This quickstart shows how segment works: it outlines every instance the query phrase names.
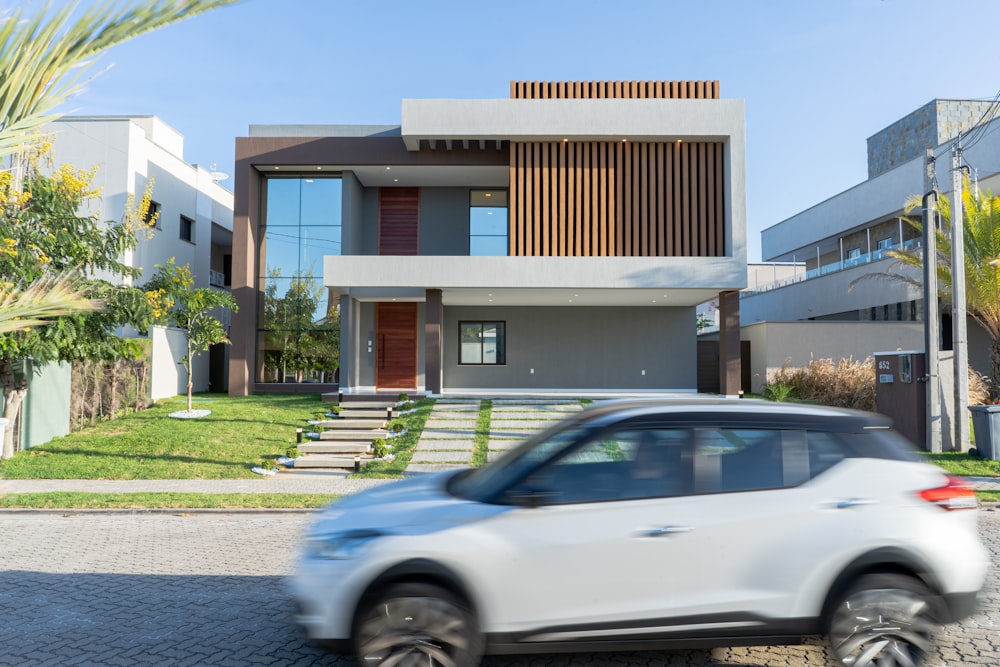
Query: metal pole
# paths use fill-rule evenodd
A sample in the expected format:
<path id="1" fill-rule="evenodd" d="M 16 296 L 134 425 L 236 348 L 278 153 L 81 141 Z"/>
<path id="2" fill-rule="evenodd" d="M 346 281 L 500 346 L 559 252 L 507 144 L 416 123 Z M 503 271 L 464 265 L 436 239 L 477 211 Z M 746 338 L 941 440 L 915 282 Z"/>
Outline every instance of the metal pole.
<path id="1" fill-rule="evenodd" d="M 934 175 L 934 158 L 932 149 L 928 149 L 925 159 L 925 191 L 922 210 L 923 242 L 924 314 L 927 381 L 926 396 L 927 450 L 933 453 L 940 453 L 942 449 L 940 380 L 938 366 L 939 344 L 939 319 L 938 306 L 936 230 L 937 208 L 937 191 L 933 189 Z"/>
<path id="2" fill-rule="evenodd" d="M 952 164 L 952 220 L 951 231 L 952 253 L 951 257 L 953 350 L 954 368 L 954 449 L 958 451 L 968 451 L 970 441 L 968 410 L 969 397 L 968 386 L 968 361 L 966 292 L 963 211 L 963 174 L 961 166 L 961 133 L 953 149 Z"/>

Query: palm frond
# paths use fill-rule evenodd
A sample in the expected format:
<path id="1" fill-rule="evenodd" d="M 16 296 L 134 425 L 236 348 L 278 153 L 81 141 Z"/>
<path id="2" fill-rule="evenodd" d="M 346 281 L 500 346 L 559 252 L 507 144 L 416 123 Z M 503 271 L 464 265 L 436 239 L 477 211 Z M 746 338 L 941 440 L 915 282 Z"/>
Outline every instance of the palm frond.
<path id="1" fill-rule="evenodd" d="M 43 125 L 58 118 L 57 108 L 84 85 L 97 56 L 109 48 L 142 34 L 218 7 L 234 3 L 238 0 L 151 0 L 132 6 L 120 6 L 120 2 L 108 1 L 97 3 L 75 18 L 78 2 L 71 2 L 52 13 L 50 2 L 29 17 L 23 7 L 10 12 L 0 23 L 0 157 L 16 152 L 20 147 L 38 140 Z"/>
<path id="2" fill-rule="evenodd" d="M 77 279 L 69 274 L 55 276 L 48 276 L 38 279 L 26 289 L 21 290 L 9 284 L 0 284 L 0 333 L 22 330 L 26 328 L 48 324 L 53 318 L 74 313 L 96 311 L 104 306 L 100 300 L 86 298 L 85 291 Z"/>

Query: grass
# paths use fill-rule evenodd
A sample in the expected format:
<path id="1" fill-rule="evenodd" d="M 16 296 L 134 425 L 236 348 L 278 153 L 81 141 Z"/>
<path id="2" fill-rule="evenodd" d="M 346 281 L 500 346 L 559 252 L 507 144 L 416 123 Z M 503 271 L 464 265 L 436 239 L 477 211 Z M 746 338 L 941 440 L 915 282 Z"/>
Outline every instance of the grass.
<path id="1" fill-rule="evenodd" d="M 19 453 L 0 464 L 0 479 L 213 479 L 254 478 L 251 467 L 272 462 L 296 445 L 296 428 L 306 426 L 306 419 L 323 406 L 318 395 L 259 395 L 235 397 L 219 394 L 199 395 L 198 407 L 211 410 L 211 415 L 200 419 L 171 419 L 168 414 L 186 408 L 186 397 L 177 397 L 161 401 L 148 410 L 105 422 Z"/>
<path id="2" fill-rule="evenodd" d="M 337 495 L 303 494 L 223 494 L 201 493 L 128 493 L 116 494 L 73 492 L 48 492 L 38 493 L 11 494 L 0 496 L 0 508 L 61 509 L 268 509 L 313 509 L 322 507 L 341 497 Z"/>
<path id="3" fill-rule="evenodd" d="M 360 472 L 353 474 L 353 478 L 394 478 L 401 477 L 411 458 L 413 450 L 418 442 L 421 433 L 436 400 L 424 398 L 415 402 L 416 412 L 394 418 L 393 423 L 401 423 L 407 431 L 403 435 L 390 438 L 386 442 L 393 447 L 391 451 L 395 455 L 395 459 L 391 461 L 373 461 L 362 468 Z"/>
<path id="4" fill-rule="evenodd" d="M 1000 477 L 1000 461 L 979 458 L 971 456 L 967 453 L 953 452 L 934 454 L 921 452 L 927 459 L 945 470 L 950 474 L 961 476 L 990 477 Z"/>
<path id="5" fill-rule="evenodd" d="M 492 410 L 492 400 L 483 400 L 480 404 L 474 441 L 474 447 L 472 459 L 472 466 L 476 467 L 480 467 L 486 464 L 488 456 L 489 438 Z"/>

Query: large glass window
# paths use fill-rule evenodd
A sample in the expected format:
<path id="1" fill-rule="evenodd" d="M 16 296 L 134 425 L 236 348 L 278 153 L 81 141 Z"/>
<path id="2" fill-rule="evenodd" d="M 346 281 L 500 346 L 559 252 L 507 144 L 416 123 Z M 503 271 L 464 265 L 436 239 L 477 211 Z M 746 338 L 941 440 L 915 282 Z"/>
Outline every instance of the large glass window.
<path id="1" fill-rule="evenodd" d="M 508 256 L 508 225 L 507 192 L 503 190 L 472 190 L 470 198 L 470 256 Z"/>
<path id="2" fill-rule="evenodd" d="M 473 365 L 502 365 L 506 364 L 505 349 L 505 322 L 460 322 L 460 354 L 459 363 Z"/>
<path id="3" fill-rule="evenodd" d="M 339 314 L 336 301 L 322 284 L 323 258 L 327 255 L 339 255 L 341 247 L 341 178 L 270 177 L 265 180 L 265 212 L 260 230 L 261 248 L 258 283 L 261 296 L 258 315 L 257 362 L 259 382 L 333 382 L 339 362 Z"/>

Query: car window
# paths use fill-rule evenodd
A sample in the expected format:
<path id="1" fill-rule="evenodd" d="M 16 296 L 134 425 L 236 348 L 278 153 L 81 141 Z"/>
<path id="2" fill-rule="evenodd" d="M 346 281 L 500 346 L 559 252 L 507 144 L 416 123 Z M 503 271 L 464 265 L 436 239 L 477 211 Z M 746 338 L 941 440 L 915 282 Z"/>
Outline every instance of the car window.
<path id="1" fill-rule="evenodd" d="M 545 504 L 582 503 L 670 496 L 690 492 L 693 479 L 690 451 L 690 432 L 685 429 L 625 429 L 603 433 L 541 467 L 526 479 L 514 492 L 534 494 Z"/>
<path id="2" fill-rule="evenodd" d="M 698 492 L 708 493 L 758 490 L 791 487 L 802 484 L 834 466 L 846 456 L 843 444 L 831 433 L 788 429 L 700 429 L 696 432 L 695 465 Z"/>
<path id="3" fill-rule="evenodd" d="M 724 492 L 779 488 L 785 485 L 784 472 L 785 465 L 782 441 L 782 431 L 766 429 L 698 429 L 696 439 L 695 469 L 698 490 L 704 492 Z"/>

